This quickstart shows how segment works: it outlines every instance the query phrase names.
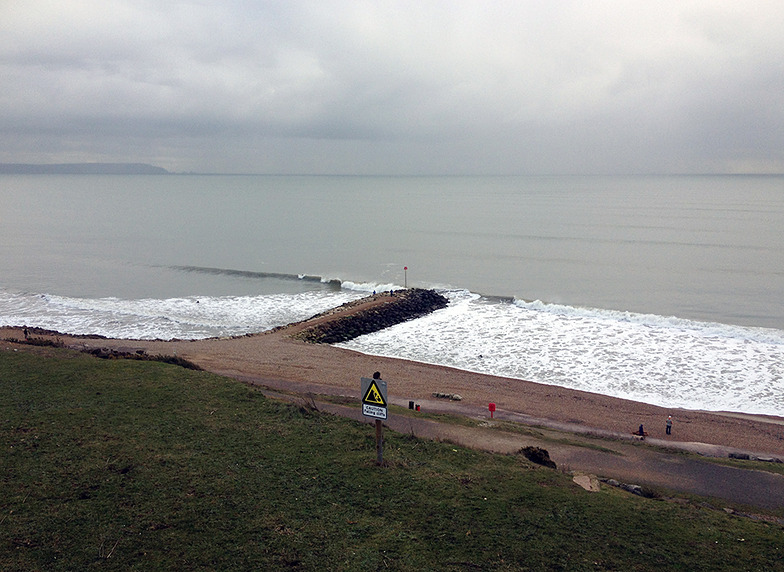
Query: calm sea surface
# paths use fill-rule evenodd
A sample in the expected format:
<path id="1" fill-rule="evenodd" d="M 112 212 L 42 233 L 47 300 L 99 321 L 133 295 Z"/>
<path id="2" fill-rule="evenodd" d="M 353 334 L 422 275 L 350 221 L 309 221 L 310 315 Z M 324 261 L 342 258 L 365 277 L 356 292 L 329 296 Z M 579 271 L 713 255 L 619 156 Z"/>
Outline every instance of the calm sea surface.
<path id="1" fill-rule="evenodd" d="M 453 302 L 445 311 L 345 344 L 365 353 L 395 356 L 619 396 L 674 407 L 733 410 L 784 415 L 784 176 L 504 177 L 384 177 L 4 175 L 0 177 L 0 323 L 130 338 L 194 338 L 259 331 L 300 319 L 378 289 L 414 286 L 440 288 Z"/>

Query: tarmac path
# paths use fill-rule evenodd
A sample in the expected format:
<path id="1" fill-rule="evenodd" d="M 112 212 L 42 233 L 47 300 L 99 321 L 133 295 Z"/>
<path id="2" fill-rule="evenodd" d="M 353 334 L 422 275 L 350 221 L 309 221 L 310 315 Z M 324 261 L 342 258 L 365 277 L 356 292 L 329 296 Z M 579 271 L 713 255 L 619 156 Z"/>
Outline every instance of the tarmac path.
<path id="1" fill-rule="evenodd" d="M 643 443 L 628 435 L 615 434 L 585 427 L 552 423 L 544 419 L 525 418 L 514 412 L 496 411 L 492 420 L 486 411 L 452 402 L 434 399 L 419 404 L 428 412 L 456 414 L 482 420 L 478 428 L 426 419 L 413 412 L 404 415 L 390 414 L 383 424 L 391 430 L 424 438 L 450 442 L 462 446 L 503 454 L 512 454 L 527 446 L 541 447 L 547 450 L 551 458 L 561 470 L 593 475 L 629 484 L 646 485 L 710 498 L 719 505 L 723 502 L 779 512 L 784 506 L 784 475 L 760 470 L 724 466 L 686 453 L 725 457 L 731 452 L 743 453 L 739 450 L 711 445 L 648 439 Z M 264 393 L 270 397 L 303 403 L 312 399 L 318 410 L 371 424 L 375 422 L 361 414 L 358 391 L 356 396 L 357 406 L 340 405 L 319 399 L 316 386 L 297 387 L 288 382 L 272 382 L 276 389 L 270 389 L 267 381 L 242 379 L 266 387 Z M 508 432 L 498 425 L 504 422 L 519 423 L 523 430 L 530 429 L 530 434 Z M 407 401 L 391 400 L 392 404 L 407 407 Z"/>

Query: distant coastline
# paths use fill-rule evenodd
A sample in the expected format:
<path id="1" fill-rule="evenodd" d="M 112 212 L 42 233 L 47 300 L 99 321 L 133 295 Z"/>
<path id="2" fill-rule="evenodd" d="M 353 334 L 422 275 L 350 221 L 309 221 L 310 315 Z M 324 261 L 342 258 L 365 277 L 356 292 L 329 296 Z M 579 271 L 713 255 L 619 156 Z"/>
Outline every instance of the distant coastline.
<path id="1" fill-rule="evenodd" d="M 45 164 L 7 163 L 0 163 L 0 174 L 109 174 L 113 175 L 132 174 L 162 175 L 171 173 L 164 168 L 142 163 L 79 163 Z"/>

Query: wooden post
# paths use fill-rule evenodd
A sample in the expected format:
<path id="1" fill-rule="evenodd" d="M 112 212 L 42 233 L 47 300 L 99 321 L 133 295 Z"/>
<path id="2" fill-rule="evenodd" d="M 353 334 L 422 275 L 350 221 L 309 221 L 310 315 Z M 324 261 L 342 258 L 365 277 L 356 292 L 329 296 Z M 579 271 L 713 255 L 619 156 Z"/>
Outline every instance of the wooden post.
<path id="1" fill-rule="evenodd" d="M 383 449 L 382 426 L 382 419 L 376 419 L 375 423 L 376 427 L 376 438 L 377 460 L 377 464 L 381 465 L 383 462 Z"/>
<path id="2" fill-rule="evenodd" d="M 377 463 L 383 465 L 383 449 L 382 420 L 387 419 L 387 383 L 381 379 L 380 372 L 375 372 L 372 379 L 361 377 L 362 412 L 363 416 L 375 418 Z"/>

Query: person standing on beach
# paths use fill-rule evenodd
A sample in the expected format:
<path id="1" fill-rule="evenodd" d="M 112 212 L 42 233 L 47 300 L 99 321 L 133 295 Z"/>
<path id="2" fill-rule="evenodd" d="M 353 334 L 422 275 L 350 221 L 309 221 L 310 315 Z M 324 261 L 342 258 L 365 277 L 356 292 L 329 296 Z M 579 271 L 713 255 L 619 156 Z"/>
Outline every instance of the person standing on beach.
<path id="1" fill-rule="evenodd" d="M 672 416 L 668 416 L 667 420 L 666 421 L 666 433 L 667 435 L 671 435 L 672 425 L 673 424 L 672 420 Z"/>

